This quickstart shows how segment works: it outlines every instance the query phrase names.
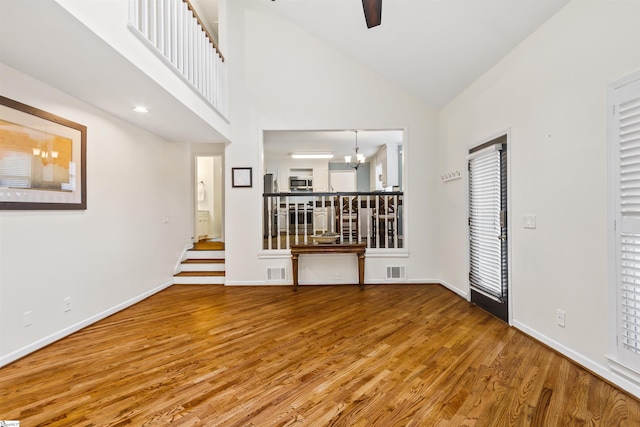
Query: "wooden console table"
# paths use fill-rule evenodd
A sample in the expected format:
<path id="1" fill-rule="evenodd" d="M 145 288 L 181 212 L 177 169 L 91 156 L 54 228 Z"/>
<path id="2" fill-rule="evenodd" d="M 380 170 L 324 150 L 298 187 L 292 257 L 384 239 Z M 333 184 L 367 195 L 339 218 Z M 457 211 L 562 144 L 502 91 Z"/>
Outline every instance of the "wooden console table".
<path id="1" fill-rule="evenodd" d="M 365 257 L 366 243 L 346 243 L 342 244 L 336 243 L 331 244 L 295 244 L 291 245 L 291 249 L 293 276 L 293 280 L 294 290 L 297 290 L 298 284 L 298 259 L 300 254 L 321 254 L 344 253 L 352 253 L 357 254 L 358 260 L 359 286 L 362 291 L 364 288 L 364 261 Z"/>

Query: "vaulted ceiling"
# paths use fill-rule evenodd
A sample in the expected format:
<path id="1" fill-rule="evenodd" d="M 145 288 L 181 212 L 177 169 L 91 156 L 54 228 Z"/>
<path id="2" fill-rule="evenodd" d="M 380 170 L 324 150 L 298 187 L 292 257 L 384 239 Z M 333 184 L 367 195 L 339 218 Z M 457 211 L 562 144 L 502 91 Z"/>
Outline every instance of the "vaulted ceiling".
<path id="1" fill-rule="evenodd" d="M 406 90 L 429 105 L 439 109 L 493 66 L 566 4 L 570 0 L 382 0 L 382 25 L 370 29 L 366 27 L 361 0 L 277 0 L 269 3 L 273 10 Z"/>
<path id="2" fill-rule="evenodd" d="M 273 11 L 369 68 L 434 108 L 441 108 L 493 66 L 566 4 L 570 0 L 382 0 L 382 24 L 369 30 L 366 25 L 361 0 L 275 0 L 269 4 Z M 265 136 L 265 149 L 276 155 L 283 155 L 292 148 L 285 141 L 296 141 L 295 148 L 299 151 L 313 151 L 321 140 L 323 149 L 328 150 L 333 142 L 334 152 L 344 154 L 344 147 L 337 140 L 346 140 L 352 149 L 354 137 L 346 133 L 295 132 L 289 135 L 279 132 Z M 385 139 L 395 143 L 401 132 L 361 132 L 359 141 L 361 147 L 370 156 Z"/>
<path id="3" fill-rule="evenodd" d="M 265 6 L 353 58 L 433 107 L 441 107 L 494 65 L 505 55 L 566 4 L 569 0 L 383 0 L 382 25 L 371 29 L 366 28 L 361 0 L 250 0 L 263 1 Z M 224 141 L 219 134 L 125 60 L 77 21 L 73 20 L 52 0 L 27 1 L 21 0 L 0 0 L 0 53 L 3 62 L 115 115 L 170 140 L 196 141 Z M 155 117 L 131 117 L 130 107 L 122 103 L 141 90 L 153 96 L 159 108 Z M 205 5 L 202 12 L 210 22 L 218 21 L 216 0 L 193 0 Z M 61 56 L 78 60 L 57 61 Z M 365 145 L 367 138 L 362 134 L 362 141 Z M 81 60 L 91 56 L 91 61 Z"/>

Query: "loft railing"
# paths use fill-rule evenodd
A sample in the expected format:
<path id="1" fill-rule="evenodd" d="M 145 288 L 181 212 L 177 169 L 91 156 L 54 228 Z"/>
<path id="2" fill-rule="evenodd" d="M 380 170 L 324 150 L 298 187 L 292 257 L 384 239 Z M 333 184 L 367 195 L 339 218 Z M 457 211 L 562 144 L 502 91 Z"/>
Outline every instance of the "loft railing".
<path id="1" fill-rule="evenodd" d="M 194 89 L 199 94 L 225 118 L 228 111 L 226 69 L 223 56 L 220 52 L 216 43 L 200 20 L 188 0 L 130 0 L 130 27 L 141 37 L 185 79 L 189 82 Z"/>
<path id="2" fill-rule="evenodd" d="M 404 236 L 403 221 L 403 192 L 303 193 L 296 192 L 292 193 L 263 193 L 263 250 L 277 250 L 290 249 L 291 244 L 313 243 L 313 236 L 328 233 L 338 234 L 338 242 L 343 243 L 363 242 L 367 244 L 367 248 L 403 249 Z"/>

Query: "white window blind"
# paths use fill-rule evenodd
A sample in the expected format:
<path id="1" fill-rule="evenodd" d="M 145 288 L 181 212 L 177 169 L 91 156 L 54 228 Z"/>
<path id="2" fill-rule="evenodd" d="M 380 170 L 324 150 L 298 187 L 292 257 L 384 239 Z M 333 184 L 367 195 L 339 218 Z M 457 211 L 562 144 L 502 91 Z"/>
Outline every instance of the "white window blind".
<path id="1" fill-rule="evenodd" d="M 616 310 L 618 355 L 619 360 L 640 373 L 640 80 L 615 90 L 612 144 L 614 149 L 616 208 L 615 220 L 616 224 L 616 284 L 617 306 Z"/>
<path id="2" fill-rule="evenodd" d="M 469 220 L 470 232 L 470 284 L 472 288 L 501 300 L 504 295 L 503 270 L 503 250 L 501 236 L 501 221 L 502 201 L 501 184 L 502 180 L 501 171 L 501 153 L 499 149 L 502 145 L 495 145 L 472 154 L 469 158 L 469 192 L 470 214 Z"/>
<path id="3" fill-rule="evenodd" d="M 29 188 L 31 185 L 31 166 L 32 156 L 28 153 L 13 151 L 5 151 L 4 156 L 0 157 L 0 187 L 25 188 Z"/>

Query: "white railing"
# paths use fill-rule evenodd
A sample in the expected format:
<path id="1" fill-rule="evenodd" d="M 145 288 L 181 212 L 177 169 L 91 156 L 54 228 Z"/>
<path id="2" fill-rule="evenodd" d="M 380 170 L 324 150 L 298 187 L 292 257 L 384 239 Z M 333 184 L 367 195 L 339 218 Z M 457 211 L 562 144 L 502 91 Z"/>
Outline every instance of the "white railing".
<path id="1" fill-rule="evenodd" d="M 402 212 L 403 192 L 354 192 L 352 193 L 264 193 L 263 198 L 263 250 L 290 250 L 290 244 L 313 243 L 313 236 L 327 233 L 338 234 L 338 243 L 352 243 L 357 242 L 366 243 L 368 248 L 403 249 L 404 234 Z"/>
<path id="2" fill-rule="evenodd" d="M 224 59 L 215 42 L 201 22 L 189 2 L 184 0 L 130 0 L 130 27 L 140 36 L 185 79 L 189 82 L 194 89 L 199 94 L 224 117 L 227 117 L 228 107 L 226 83 L 226 70 Z"/>

